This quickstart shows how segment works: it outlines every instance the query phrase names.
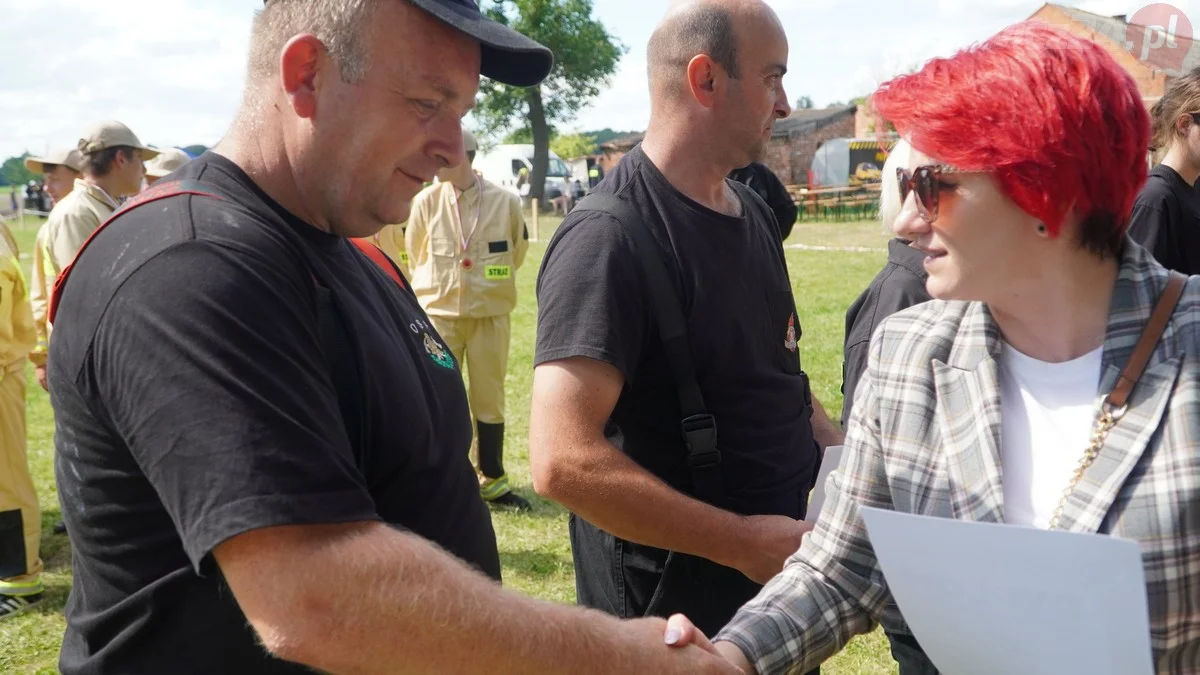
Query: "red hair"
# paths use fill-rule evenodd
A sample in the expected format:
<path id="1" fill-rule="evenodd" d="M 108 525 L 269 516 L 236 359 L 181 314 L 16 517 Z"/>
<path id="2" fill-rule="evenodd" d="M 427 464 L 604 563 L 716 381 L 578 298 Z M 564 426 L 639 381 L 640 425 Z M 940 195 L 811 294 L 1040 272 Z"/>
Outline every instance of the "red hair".
<path id="1" fill-rule="evenodd" d="M 967 170 L 984 170 L 993 174 L 1005 194 L 1025 212 L 1041 220 L 1055 237 L 1072 208 L 1081 219 L 1084 237 L 1107 248 L 1119 247 L 1134 201 L 1147 176 L 1147 153 L 1150 137 L 1150 120 L 1136 83 L 1101 46 L 1044 23 L 1029 21 L 1010 26 L 985 42 L 962 51 L 950 58 L 930 60 L 919 72 L 887 81 L 872 97 L 874 108 L 920 151 L 942 162 Z"/>

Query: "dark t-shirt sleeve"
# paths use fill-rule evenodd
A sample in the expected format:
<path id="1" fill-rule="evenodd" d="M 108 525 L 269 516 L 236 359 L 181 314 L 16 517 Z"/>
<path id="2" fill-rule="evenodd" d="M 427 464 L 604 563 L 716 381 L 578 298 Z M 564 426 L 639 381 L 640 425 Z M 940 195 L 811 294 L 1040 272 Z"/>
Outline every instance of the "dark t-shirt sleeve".
<path id="1" fill-rule="evenodd" d="M 866 369 L 871 339 L 881 323 L 893 314 L 913 306 L 931 300 L 923 280 L 903 268 L 889 264 L 884 273 L 877 276 L 864 294 L 851 325 L 847 326 L 843 373 L 843 408 L 841 417 L 843 429 L 848 422 L 854 401 L 855 389 Z"/>
<path id="2" fill-rule="evenodd" d="M 306 285 L 302 266 L 207 242 L 188 241 L 156 255 L 126 280 L 101 318 L 81 386 L 95 398 L 162 500 L 198 573 L 213 548 L 229 538 L 254 529 L 278 525 L 328 523 L 378 519 L 374 505 L 354 461 L 318 336 L 311 287 Z"/>
<path id="3" fill-rule="evenodd" d="M 1169 193 L 1161 195 L 1155 194 L 1142 194 L 1135 203 L 1130 218 L 1129 235 L 1133 241 L 1150 251 L 1158 262 L 1167 267 L 1171 266 L 1170 234 L 1180 220 Z"/>
<path id="4" fill-rule="evenodd" d="M 622 372 L 627 382 L 631 381 L 643 348 L 648 320 L 641 287 L 641 272 L 630 241 L 619 222 L 604 213 L 588 212 L 573 224 L 570 217 L 547 250 L 538 279 L 538 312 L 536 364 L 580 356 L 596 359 L 612 365 Z"/>
<path id="5" fill-rule="evenodd" d="M 798 213 L 798 208 L 785 186 L 773 172 L 768 170 L 764 178 L 764 182 L 767 186 L 769 196 L 768 203 L 775 216 L 781 235 L 781 240 L 786 240 L 793 229 Z"/>
<path id="6" fill-rule="evenodd" d="M 869 341 L 859 341 L 852 345 L 847 345 L 844 356 L 843 390 L 844 396 L 841 417 L 842 428 L 845 429 L 849 419 L 854 400 L 855 390 L 862 375 L 866 369 L 870 345 Z"/>

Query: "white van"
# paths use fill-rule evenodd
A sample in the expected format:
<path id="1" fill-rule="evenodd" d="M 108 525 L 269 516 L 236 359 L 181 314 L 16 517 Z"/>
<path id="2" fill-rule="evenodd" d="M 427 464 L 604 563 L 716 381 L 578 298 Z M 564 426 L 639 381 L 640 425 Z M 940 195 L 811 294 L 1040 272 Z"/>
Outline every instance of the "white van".
<path id="1" fill-rule="evenodd" d="M 518 191 L 516 178 L 523 167 L 532 177 L 534 149 L 533 144 L 506 144 L 496 146 L 476 156 L 472 166 L 487 180 L 503 187 L 520 196 L 525 196 L 529 193 L 528 184 Z M 544 199 L 552 199 L 565 193 L 569 195 L 573 178 L 570 167 L 556 154 L 550 149 L 544 191 Z"/>

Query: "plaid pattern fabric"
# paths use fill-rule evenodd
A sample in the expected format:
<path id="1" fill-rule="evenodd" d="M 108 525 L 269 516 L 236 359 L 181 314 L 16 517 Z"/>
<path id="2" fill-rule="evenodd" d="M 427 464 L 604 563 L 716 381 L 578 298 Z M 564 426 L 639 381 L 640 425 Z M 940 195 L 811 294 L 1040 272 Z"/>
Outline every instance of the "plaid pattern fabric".
<path id="1" fill-rule="evenodd" d="M 841 464 L 828 478 L 826 505 L 815 528 L 785 567 L 717 636 L 738 645 L 762 673 L 806 672 L 843 647 L 850 638 L 881 623 L 890 631 L 909 632 L 891 596 L 857 510 L 861 504 L 930 516 L 1002 523 L 1003 495 L 1000 477 L 1001 398 L 997 361 L 1002 341 L 996 326 L 984 304 L 934 301 L 899 313 L 884 322 L 873 337 L 868 369 L 858 388 Z M 1128 411 L 1112 430 L 1105 445 L 1066 505 L 1059 527 L 1072 531 L 1109 533 L 1140 542 L 1144 555 L 1154 663 L 1158 673 L 1200 673 L 1200 278 L 1192 277 L 1169 325 L 1130 400 Z M 1140 247 L 1128 241 L 1112 300 L 1104 348 L 1100 392 L 1110 391 L 1167 281 L 1167 273 Z"/>

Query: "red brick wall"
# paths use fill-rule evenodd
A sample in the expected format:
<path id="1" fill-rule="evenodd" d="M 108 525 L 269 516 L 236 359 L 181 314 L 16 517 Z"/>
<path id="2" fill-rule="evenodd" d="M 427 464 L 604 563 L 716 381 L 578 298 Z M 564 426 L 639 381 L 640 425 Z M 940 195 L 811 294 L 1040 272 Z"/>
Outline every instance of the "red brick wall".
<path id="1" fill-rule="evenodd" d="M 841 118 L 806 135 L 793 134 L 789 137 L 773 137 L 769 142 L 765 162 L 785 184 L 808 185 L 808 171 L 811 167 L 818 145 L 829 139 L 844 137 L 854 137 L 856 129 L 856 116 L 846 115 Z"/>
<path id="2" fill-rule="evenodd" d="M 785 137 L 779 138 L 772 137 L 769 141 L 764 162 L 780 179 L 784 184 L 792 184 L 792 154 L 789 139 Z"/>
<path id="3" fill-rule="evenodd" d="M 1121 45 L 1106 36 L 1093 32 L 1085 26 L 1076 22 L 1054 5 L 1046 4 L 1029 18 L 1059 26 L 1078 36 L 1095 42 L 1105 48 L 1115 59 L 1133 78 L 1144 97 L 1160 97 L 1164 91 L 1166 74 L 1150 67 L 1139 61 Z"/>

